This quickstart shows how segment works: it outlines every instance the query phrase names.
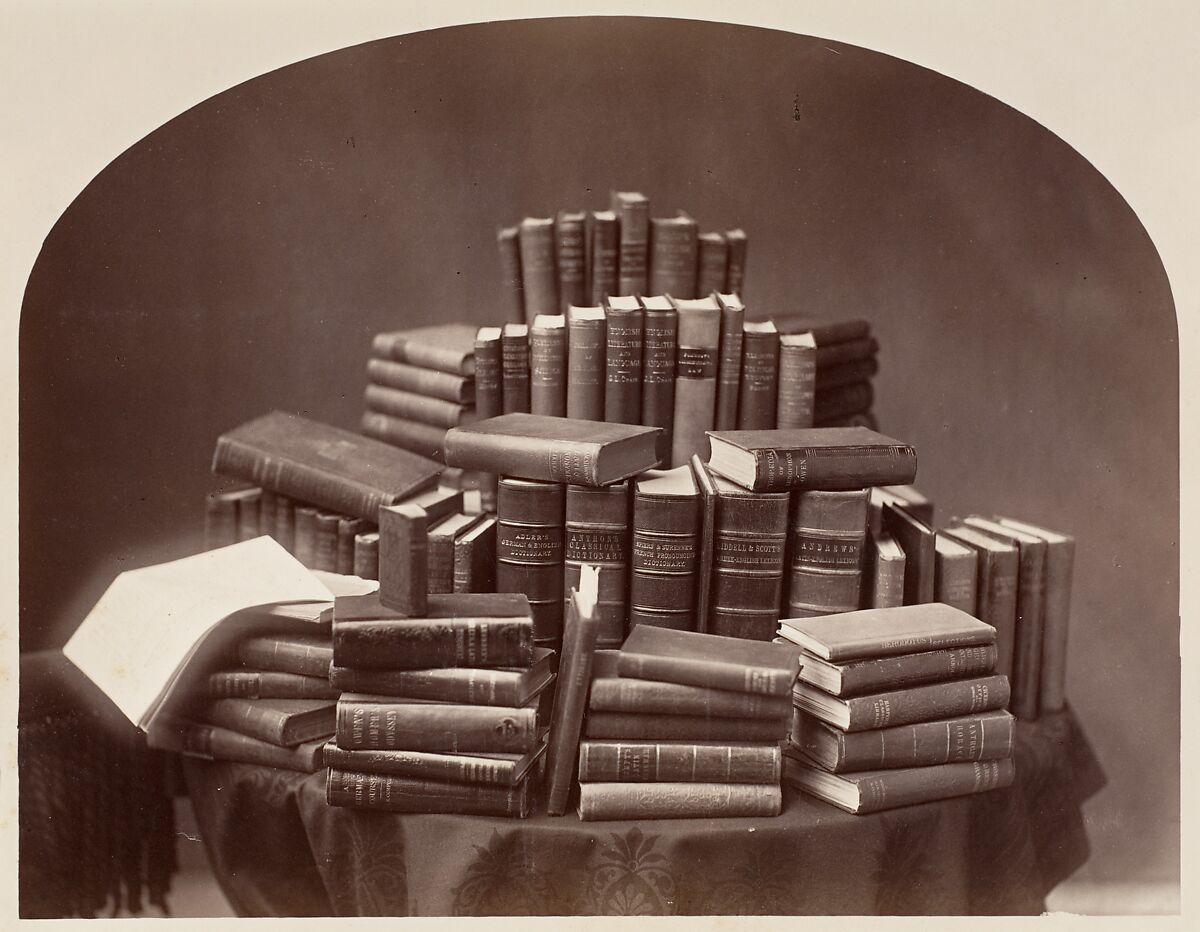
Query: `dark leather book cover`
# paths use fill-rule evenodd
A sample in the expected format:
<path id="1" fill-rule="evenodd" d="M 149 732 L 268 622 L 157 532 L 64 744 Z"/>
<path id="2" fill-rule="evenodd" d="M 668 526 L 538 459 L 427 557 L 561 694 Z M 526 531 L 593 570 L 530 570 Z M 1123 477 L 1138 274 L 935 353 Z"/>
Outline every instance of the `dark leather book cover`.
<path id="1" fill-rule="evenodd" d="M 642 373 L 642 403 L 640 424 L 663 428 L 656 447 L 660 466 L 666 467 L 670 459 L 673 438 L 678 320 L 678 314 L 670 300 L 664 296 L 643 297 L 644 329 Z"/>
<path id="2" fill-rule="evenodd" d="M 835 696 L 853 696 L 939 681 L 981 676 L 995 672 L 998 655 L 996 644 L 952 648 L 842 662 L 838 663 L 825 660 L 806 651 L 801 652 L 801 680 Z"/>
<path id="3" fill-rule="evenodd" d="M 1065 685 L 1071 589 L 1075 549 L 1075 540 L 1072 536 L 1013 519 L 997 517 L 997 521 L 1004 526 L 1039 538 L 1047 542 L 1045 573 L 1045 592 L 1043 610 L 1043 633 L 1039 703 L 1040 710 L 1044 713 L 1060 712 L 1066 705 Z"/>
<path id="4" fill-rule="evenodd" d="M 325 799 L 330 806 L 407 813 L 440 813 L 521 818 L 529 816 L 531 804 L 528 778 L 512 786 L 492 786 L 410 778 L 383 774 L 364 773 L 329 768 Z"/>
<path id="5" fill-rule="evenodd" d="M 854 611 L 860 607 L 867 535 L 868 490 L 812 491 L 795 493 L 792 500 L 789 545 L 787 617 L 800 617 Z"/>
<path id="6" fill-rule="evenodd" d="M 457 538 L 454 545 L 452 592 L 488 592 L 496 590 L 496 555 L 497 521 L 493 515 L 482 516 L 480 521 Z"/>
<path id="7" fill-rule="evenodd" d="M 774 428 L 777 404 L 779 349 L 779 336 L 772 323 L 768 322 L 748 322 L 743 325 L 743 342 L 741 372 L 741 387 L 739 397 L 738 430 L 762 430 Z"/>
<path id="8" fill-rule="evenodd" d="M 524 320 L 528 325 L 539 314 L 559 314 L 558 278 L 555 260 L 555 224 L 553 218 L 526 218 L 520 223 L 518 235 L 524 298 Z"/>
<path id="9" fill-rule="evenodd" d="M 818 347 L 870 338 L 871 326 L 869 321 L 862 319 L 854 319 L 834 321 L 816 319 L 805 315 L 773 315 L 770 319 L 774 322 L 778 331 L 783 334 L 811 333 Z"/>
<path id="10" fill-rule="evenodd" d="M 606 353 L 605 421 L 638 425 L 641 417 L 642 366 L 644 329 L 643 311 L 638 297 L 613 296 L 606 303 Z"/>
<path id="11" fill-rule="evenodd" d="M 698 297 L 724 292 L 728 269 L 728 244 L 723 234 L 716 232 L 708 232 L 698 236 L 698 251 L 696 285 L 695 292 Z"/>
<path id="12" fill-rule="evenodd" d="M 714 425 L 721 321 L 721 310 L 714 297 L 692 300 L 672 299 L 678 314 L 678 327 L 672 451 L 669 466 L 676 467 L 687 463 L 693 455 L 708 456 L 708 444 L 706 433 Z"/>
<path id="13" fill-rule="evenodd" d="M 872 337 L 822 345 L 819 341 L 816 355 L 818 375 L 828 367 L 844 364 L 850 362 L 876 358 L 879 348 L 878 341 Z"/>
<path id="14" fill-rule="evenodd" d="M 245 479 L 261 487 L 333 511 L 373 521 L 379 506 L 390 504 L 435 484 L 439 466 L 433 461 L 367 437 L 277 410 L 221 435 L 216 444 L 212 466 L 214 472 Z"/>
<path id="15" fill-rule="evenodd" d="M 313 569 L 329 572 L 337 572 L 337 567 L 339 522 L 342 516 L 332 512 L 318 511 L 315 517 L 314 528 L 314 556 Z"/>
<path id="16" fill-rule="evenodd" d="M 530 362 L 529 327 L 525 324 L 506 324 L 502 330 L 501 348 L 502 358 L 502 401 L 504 413 L 525 412 L 530 411 Z"/>
<path id="17" fill-rule="evenodd" d="M 295 540 L 295 503 L 288 497 L 275 494 L 275 514 L 274 539 L 289 552 L 294 552 Z"/>
<path id="18" fill-rule="evenodd" d="M 865 359 L 855 360 L 843 364 L 828 366 L 815 373 L 815 391 L 826 391 L 856 382 L 868 381 L 878 373 L 879 369 L 878 359 L 873 357 Z"/>
<path id="19" fill-rule="evenodd" d="M 781 786 L 760 784 L 595 782 L 582 785 L 578 810 L 579 818 L 586 821 L 698 818 L 753 818 L 778 816 L 782 810 Z"/>
<path id="20" fill-rule="evenodd" d="M 650 203 L 645 196 L 637 192 L 612 192 L 610 206 L 617 219 L 619 233 L 617 293 L 623 295 L 639 295 L 649 293 L 648 286 L 649 219 Z"/>
<path id="21" fill-rule="evenodd" d="M 745 309 L 738 295 L 717 292 L 716 297 L 721 308 L 721 324 L 716 403 L 714 422 L 715 429 L 737 429 L 740 396 Z"/>
<path id="22" fill-rule="evenodd" d="M 238 520 L 237 501 L 233 494 L 228 492 L 216 492 L 208 494 L 206 501 L 205 549 L 213 549 L 230 545 L 238 542 Z"/>
<path id="23" fill-rule="evenodd" d="M 316 520 L 318 509 L 314 507 L 298 505 L 294 508 L 294 545 L 293 554 L 298 561 L 307 568 L 315 568 L 316 556 Z"/>
<path id="24" fill-rule="evenodd" d="M 867 548 L 864 588 L 868 590 L 868 598 L 862 608 L 889 608 L 903 605 L 906 556 L 903 549 L 892 535 L 881 530 L 870 532 Z"/>
<path id="25" fill-rule="evenodd" d="M 378 580 L 378 570 L 379 536 L 378 531 L 356 534 L 354 544 L 354 574 L 364 579 Z"/>
<path id="26" fill-rule="evenodd" d="M 826 421 L 870 410 L 874 399 L 873 389 L 870 382 L 864 381 L 816 392 L 814 399 L 814 420 Z"/>
<path id="27" fill-rule="evenodd" d="M 256 699 L 226 698 L 210 701 L 204 709 L 203 718 L 206 723 L 234 731 L 280 747 L 293 747 L 306 741 L 333 734 L 335 702 L 325 699 Z"/>
<path id="28" fill-rule="evenodd" d="M 257 488 L 240 490 L 236 497 L 237 537 L 239 541 L 250 540 L 258 536 L 260 532 L 260 510 L 262 490 Z"/>
<path id="29" fill-rule="evenodd" d="M 563 314 L 569 305 L 584 305 L 587 298 L 585 276 L 585 212 L 561 211 L 557 214 L 555 228 L 555 255 L 558 284 L 559 308 L 552 313 Z"/>
<path id="30" fill-rule="evenodd" d="M 530 332 L 529 353 L 530 413 L 561 417 L 566 415 L 567 381 L 567 332 L 563 315 L 537 315 Z"/>
<path id="31" fill-rule="evenodd" d="M 535 640 L 542 643 L 561 640 L 563 609 L 563 569 L 565 506 L 565 487 L 560 484 L 504 477 L 499 481 L 496 535 L 496 558 L 495 585 L 500 592 L 524 592 L 533 607 L 533 632 Z"/>
<path id="32" fill-rule="evenodd" d="M 570 307 L 567 312 L 568 365 L 566 415 L 570 418 L 595 421 L 604 421 L 606 385 L 606 321 L 603 307 Z"/>
<path id="33" fill-rule="evenodd" d="M 401 504 L 380 509 L 378 515 L 379 535 L 379 600 L 385 605 L 406 615 L 421 616 L 427 609 L 428 573 L 427 537 L 429 517 L 423 507 L 410 503 Z"/>
<path id="34" fill-rule="evenodd" d="M 805 683 L 796 683 L 792 697 L 796 708 L 846 732 L 866 731 L 936 719 L 947 718 L 1006 708 L 1010 697 L 1009 681 L 1006 676 L 994 675 L 982 677 L 915 686 L 878 693 L 846 698 L 833 697 Z"/>
<path id="35" fill-rule="evenodd" d="M 430 525 L 427 532 L 427 585 L 429 593 L 449 593 L 454 591 L 455 551 L 457 538 L 479 522 L 481 516 L 458 513 L 449 516 L 436 523 Z"/>
<path id="36" fill-rule="evenodd" d="M 792 706 L 789 696 L 771 696 L 681 684 L 621 677 L 614 670 L 612 675 L 593 678 L 588 707 L 591 711 L 670 715 L 688 715 L 714 718 L 783 719 L 790 718 Z"/>
<path id="37" fill-rule="evenodd" d="M 476 378 L 450 374 L 384 359 L 373 358 L 368 360 L 367 377 L 370 384 L 409 392 L 426 397 L 464 405 L 472 405 L 474 401 Z"/>
<path id="38" fill-rule="evenodd" d="M 445 448 L 447 465 L 542 481 L 598 486 L 620 481 L 654 466 L 657 428 L 515 413 L 453 429 L 446 435 Z"/>
<path id="39" fill-rule="evenodd" d="M 780 745 L 742 742 L 730 742 L 722 744 L 678 741 L 613 741 L 599 739 L 582 741 L 580 746 L 579 777 L 581 783 L 612 782 L 670 782 L 736 784 L 778 784 L 781 777 L 782 754 Z"/>
<path id="40" fill-rule="evenodd" d="M 973 615 L 978 608 L 976 589 L 978 574 L 978 555 L 973 549 L 949 537 L 945 533 L 937 532 L 935 540 L 935 601 L 951 605 Z"/>
<path id="41" fill-rule="evenodd" d="M 483 327 L 478 330 L 475 345 L 476 370 L 475 379 L 475 404 L 478 417 L 482 419 L 498 416 L 503 413 L 502 336 L 503 331 L 501 327 Z"/>
<path id="42" fill-rule="evenodd" d="M 697 297 L 696 287 L 698 252 L 698 225 L 694 219 L 682 213 L 672 218 L 653 218 L 650 223 L 649 269 L 648 286 L 644 294 L 664 294 L 681 299 L 691 299 Z"/>
<path id="43" fill-rule="evenodd" d="M 1015 545 L 989 536 L 963 524 L 952 524 L 943 529 L 948 536 L 974 549 L 978 555 L 976 595 L 977 607 L 976 617 L 994 628 L 999 652 L 997 672 L 1012 677 L 1017 640 L 1017 596 L 1019 565 L 1018 549 Z"/>
<path id="44" fill-rule="evenodd" d="M 373 411 L 364 411 L 360 421 L 360 427 L 363 434 L 373 439 L 431 460 L 439 465 L 443 459 L 443 447 L 446 429 L 412 420 L 399 418 Z"/>
<path id="45" fill-rule="evenodd" d="M 236 659 L 245 666 L 254 669 L 326 678 L 332 658 L 332 643 L 329 634 L 281 634 L 251 636 L 241 641 L 235 649 Z"/>
<path id="46" fill-rule="evenodd" d="M 333 742 L 325 742 L 322 752 L 324 763 L 328 768 L 357 773 L 370 773 L 423 780 L 504 786 L 514 786 L 526 777 L 533 766 L 544 757 L 545 743 L 540 743 L 532 750 L 523 754 L 509 753 L 456 753 L 387 749 L 369 749 L 351 750 L 340 748 Z"/>
<path id="47" fill-rule="evenodd" d="M 696 631 L 707 632 L 711 600 L 717 505 L 717 494 L 714 478 L 698 455 L 693 455 L 689 463 L 700 493 L 701 517 L 699 545 L 699 558 L 696 597 Z"/>
<path id="48" fill-rule="evenodd" d="M 303 773 L 315 773 L 322 768 L 324 737 L 289 747 L 279 746 L 226 728 L 190 721 L 179 720 L 181 751 L 185 755 L 214 760 L 253 764 Z"/>
<path id="49" fill-rule="evenodd" d="M 882 528 L 895 539 L 905 553 L 904 605 L 933 603 L 935 591 L 935 565 L 936 557 L 935 534 L 932 528 L 918 519 L 902 507 L 886 504 L 883 509 Z"/>
<path id="50" fill-rule="evenodd" d="M 356 518 L 339 517 L 337 529 L 337 541 L 336 572 L 343 575 L 354 574 L 354 544 L 356 535 L 361 532 L 366 523 Z"/>
<path id="51" fill-rule="evenodd" d="M 750 490 L 760 492 L 816 489 L 841 490 L 912 482 L 916 475 L 917 455 L 913 447 L 865 428 L 857 427 L 708 432 L 713 451 L 708 465 L 712 471 Z"/>
<path id="52" fill-rule="evenodd" d="M 438 752 L 482 752 L 522 754 L 533 750 L 539 739 L 538 704 L 536 697 L 521 707 L 478 705 L 352 693 L 343 693 L 336 706 L 336 745 L 343 750 L 380 750 L 389 749 Z"/>
<path id="53" fill-rule="evenodd" d="M 814 420 L 816 385 L 816 346 L 811 334 L 780 335 L 778 390 L 776 412 L 776 428 L 809 428 L 813 426 Z"/>
<path id="54" fill-rule="evenodd" d="M 790 727 L 790 715 L 770 719 L 754 718 L 721 718 L 691 715 L 670 715 L 616 712 L 589 711 L 585 725 L 586 738 L 645 740 L 684 740 L 700 742 L 730 741 L 771 742 L 777 743 L 788 734 Z"/>
<path id="55" fill-rule="evenodd" d="M 747 235 L 741 228 L 727 231 L 725 237 L 728 247 L 728 257 L 727 276 L 725 286 L 722 291 L 733 294 L 744 295 L 746 289 L 744 284 L 747 250 Z"/>
<path id="56" fill-rule="evenodd" d="M 451 323 L 424 326 L 403 331 L 395 331 L 377 334 L 373 340 L 371 353 L 374 357 L 393 360 L 415 366 L 462 376 L 472 376 L 474 372 L 474 343 L 476 325 L 463 323 Z"/>
<path id="57" fill-rule="evenodd" d="M 597 635 L 597 645 L 601 648 L 619 647 L 627 632 L 629 603 L 630 483 L 626 481 L 601 488 L 566 486 L 565 504 L 564 591 L 569 592 L 578 587 L 583 566 L 594 566 L 599 574 L 597 604 L 600 625 Z"/>
<path id="58" fill-rule="evenodd" d="M 644 626 L 636 626 L 620 650 L 618 666 L 620 676 L 771 695 L 787 695 L 798 674 L 798 654 L 786 647 L 770 643 Z"/>
<path id="59" fill-rule="evenodd" d="M 619 231 L 616 215 L 611 211 L 593 211 L 591 215 L 591 228 L 589 258 L 589 288 L 587 300 L 579 304 L 601 305 L 609 296 L 618 294 L 618 265 Z"/>
<path id="60" fill-rule="evenodd" d="M 279 699 L 336 699 L 339 693 L 326 677 L 269 671 L 245 670 L 226 670 L 210 673 L 207 682 L 207 695 L 212 698 Z"/>
<path id="61" fill-rule="evenodd" d="M 369 384 L 364 391 L 364 403 L 367 410 L 374 411 L 394 417 L 412 420 L 438 427 L 447 428 L 475 420 L 474 407 L 375 384 Z"/>
<path id="62" fill-rule="evenodd" d="M 647 473 L 635 480 L 633 506 L 630 589 L 630 626 L 640 623 L 694 631 L 698 564 L 700 557 L 702 506 L 699 489 L 690 466 L 682 466 L 673 470 Z"/>
<path id="63" fill-rule="evenodd" d="M 505 319 L 509 322 L 521 322 L 525 321 L 523 282 L 518 227 L 500 228 L 497 233 L 501 280 L 501 291 L 504 297 L 502 303 L 505 313 Z"/>

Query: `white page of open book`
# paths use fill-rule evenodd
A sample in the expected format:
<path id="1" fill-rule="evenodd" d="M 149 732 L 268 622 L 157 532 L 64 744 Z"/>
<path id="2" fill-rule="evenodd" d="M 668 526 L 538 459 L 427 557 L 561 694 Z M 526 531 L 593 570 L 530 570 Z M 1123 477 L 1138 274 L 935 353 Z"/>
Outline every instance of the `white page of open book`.
<path id="1" fill-rule="evenodd" d="M 103 691 L 132 722 L 145 728 L 186 662 L 209 632 L 224 618 L 248 607 L 281 602 L 332 603 L 334 593 L 272 538 L 264 536 L 175 561 L 125 572 L 114 580 L 63 648 L 63 653 Z"/>

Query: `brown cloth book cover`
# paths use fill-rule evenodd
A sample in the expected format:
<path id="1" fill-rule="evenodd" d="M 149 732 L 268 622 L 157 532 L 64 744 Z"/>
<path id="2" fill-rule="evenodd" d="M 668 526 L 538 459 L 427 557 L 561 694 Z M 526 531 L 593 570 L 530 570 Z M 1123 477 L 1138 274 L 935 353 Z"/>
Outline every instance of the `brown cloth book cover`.
<path id="1" fill-rule="evenodd" d="M 639 625 L 633 629 L 620 651 L 618 667 L 621 676 L 771 695 L 786 695 L 795 681 L 798 671 L 798 655 L 786 647 L 771 643 Z"/>

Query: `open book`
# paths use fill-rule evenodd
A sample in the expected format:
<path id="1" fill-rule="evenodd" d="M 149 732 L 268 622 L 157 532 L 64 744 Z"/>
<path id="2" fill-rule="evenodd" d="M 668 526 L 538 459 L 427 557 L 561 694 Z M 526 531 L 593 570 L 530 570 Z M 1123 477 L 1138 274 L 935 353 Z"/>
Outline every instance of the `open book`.
<path id="1" fill-rule="evenodd" d="M 172 698 L 183 694 L 192 674 L 202 672 L 248 632 L 306 630 L 329 622 L 335 596 L 365 594 L 377 588 L 378 582 L 308 570 L 272 538 L 264 536 L 175 561 L 120 573 L 64 646 L 63 653 L 112 700 L 126 717 L 145 731 L 152 746 L 171 746 L 166 723 Z"/>

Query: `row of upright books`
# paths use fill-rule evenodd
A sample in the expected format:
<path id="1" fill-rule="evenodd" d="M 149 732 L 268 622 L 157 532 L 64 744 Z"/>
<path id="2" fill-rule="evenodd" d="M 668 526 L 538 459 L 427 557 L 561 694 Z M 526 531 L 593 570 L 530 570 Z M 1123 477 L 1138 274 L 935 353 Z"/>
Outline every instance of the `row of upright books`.
<path id="1" fill-rule="evenodd" d="M 742 292 L 744 285 L 747 239 L 743 229 L 700 233 L 698 223 L 683 210 L 670 217 L 651 218 L 650 200 L 640 192 L 612 192 L 608 211 L 559 211 L 552 217 L 523 219 L 518 226 L 500 228 L 497 234 L 503 295 L 510 323 L 531 323 L 538 314 L 563 314 L 569 305 L 599 304 L 614 295 L 670 294 L 683 300 L 716 292 Z"/>

